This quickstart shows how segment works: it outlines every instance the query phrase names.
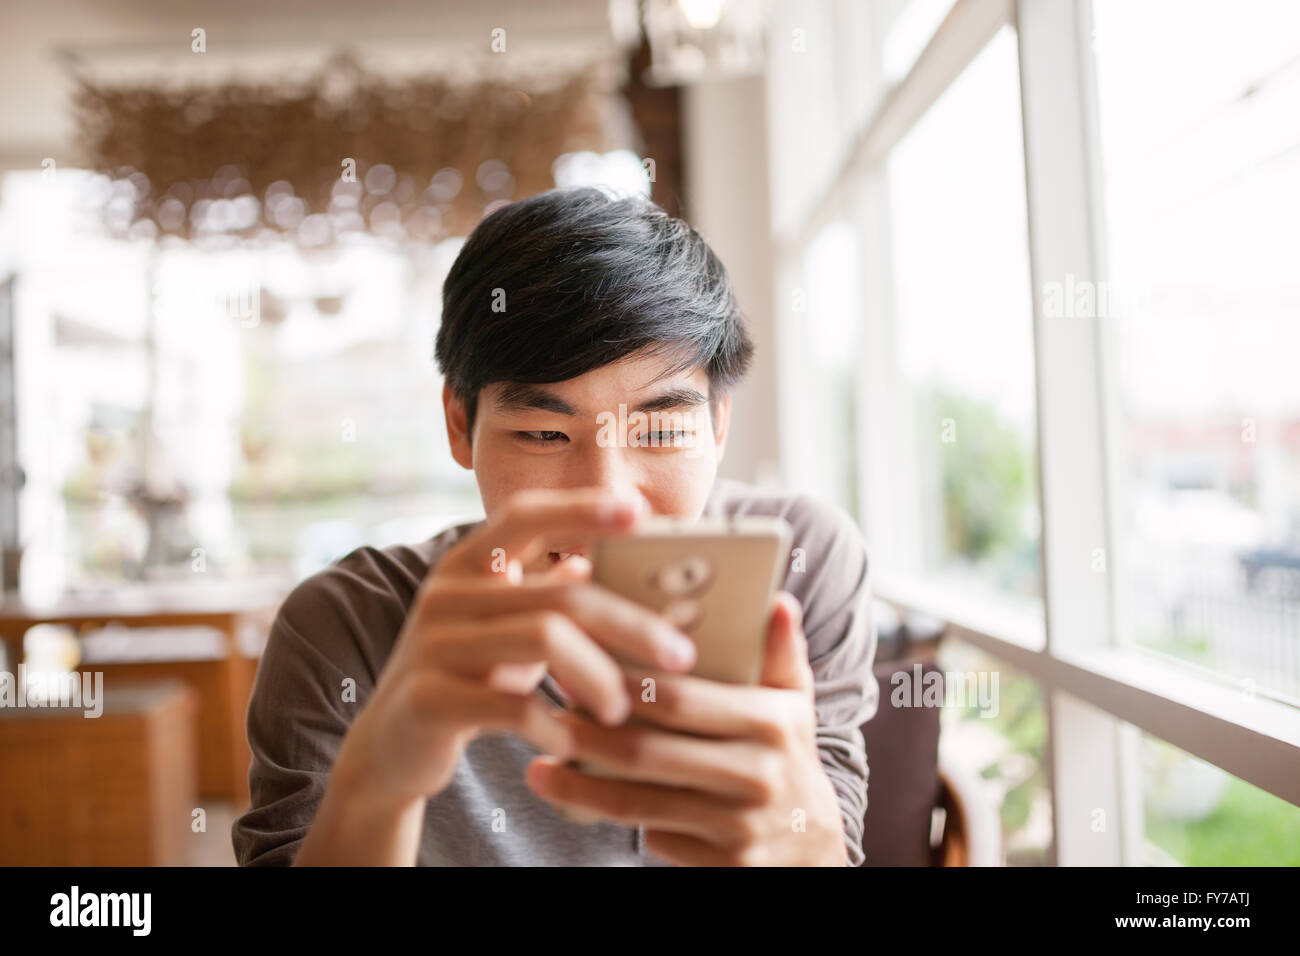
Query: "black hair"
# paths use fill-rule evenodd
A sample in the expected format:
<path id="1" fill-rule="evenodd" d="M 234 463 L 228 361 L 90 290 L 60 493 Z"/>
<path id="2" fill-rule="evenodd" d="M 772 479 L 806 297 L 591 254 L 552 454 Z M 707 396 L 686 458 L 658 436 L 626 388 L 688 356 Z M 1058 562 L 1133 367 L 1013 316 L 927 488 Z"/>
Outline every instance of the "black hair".
<path id="1" fill-rule="evenodd" d="M 441 325 L 436 335 L 435 358 L 452 392 L 465 403 L 471 433 L 480 389 L 494 382 L 538 384 L 568 380 L 638 352 L 670 357 L 669 374 L 703 366 L 709 379 L 711 406 L 746 374 L 754 347 L 722 263 L 695 229 L 644 197 L 620 197 L 591 186 L 550 190 L 500 207 L 475 226 L 444 281 Z"/>

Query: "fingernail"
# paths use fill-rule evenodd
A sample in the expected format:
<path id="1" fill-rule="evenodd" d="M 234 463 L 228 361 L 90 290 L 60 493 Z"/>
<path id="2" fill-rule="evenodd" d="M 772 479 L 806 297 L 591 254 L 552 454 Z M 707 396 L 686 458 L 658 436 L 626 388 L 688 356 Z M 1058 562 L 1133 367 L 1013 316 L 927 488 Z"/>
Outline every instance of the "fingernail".
<path id="1" fill-rule="evenodd" d="M 601 502 L 598 509 L 600 523 L 612 525 L 621 524 L 634 516 L 636 508 L 632 502 L 622 499 L 606 499 Z"/>
<path id="2" fill-rule="evenodd" d="M 552 777 L 553 769 L 551 765 L 538 762 L 528 768 L 528 773 L 532 775 L 529 781 L 532 785 L 540 789 L 547 789 Z"/>
<path id="3" fill-rule="evenodd" d="M 618 697 L 606 708 L 605 717 L 605 723 L 611 725 L 621 724 L 629 716 L 631 709 L 631 700 L 627 694 L 623 693 Z"/>
<path id="4" fill-rule="evenodd" d="M 669 631 L 667 637 L 665 651 L 666 662 L 670 666 L 685 667 L 694 663 L 696 655 L 696 648 L 693 642 L 687 637 L 675 631 Z"/>

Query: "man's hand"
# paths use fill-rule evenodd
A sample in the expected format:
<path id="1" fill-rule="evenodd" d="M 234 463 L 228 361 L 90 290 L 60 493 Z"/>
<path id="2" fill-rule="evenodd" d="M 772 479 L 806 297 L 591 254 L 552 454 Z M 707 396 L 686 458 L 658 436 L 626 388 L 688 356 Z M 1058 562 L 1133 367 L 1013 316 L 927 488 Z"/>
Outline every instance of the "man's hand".
<path id="1" fill-rule="evenodd" d="M 612 725 L 625 720 L 632 706 L 617 659 L 686 672 L 694 663 L 694 644 L 660 616 L 589 581 L 590 564 L 574 556 L 545 572 L 525 573 L 557 547 L 635 529 L 639 516 L 631 505 L 617 503 L 606 493 L 586 491 L 530 491 L 516 496 L 494 517 L 447 552 L 419 587 L 393 650 L 365 706 L 345 736 L 324 798 L 296 863 L 415 863 L 424 799 L 446 788 L 469 741 L 486 732 L 509 732 L 522 737 L 544 752 L 561 755 L 573 752 L 571 735 L 559 711 L 532 693 L 548 670 L 578 704 Z"/>
<path id="2" fill-rule="evenodd" d="M 838 799 L 817 752 L 813 677 L 797 599 L 783 592 L 778 595 L 769 628 L 762 675 L 758 686 L 736 686 L 685 675 L 625 669 L 636 722 L 608 728 L 576 715 L 566 715 L 576 740 L 572 756 L 620 775 L 617 779 L 588 774 L 547 756 L 535 759 L 526 773 L 529 786 L 542 797 L 627 826 L 645 825 L 647 849 L 667 861 L 685 865 L 847 865 L 848 859 Z"/>

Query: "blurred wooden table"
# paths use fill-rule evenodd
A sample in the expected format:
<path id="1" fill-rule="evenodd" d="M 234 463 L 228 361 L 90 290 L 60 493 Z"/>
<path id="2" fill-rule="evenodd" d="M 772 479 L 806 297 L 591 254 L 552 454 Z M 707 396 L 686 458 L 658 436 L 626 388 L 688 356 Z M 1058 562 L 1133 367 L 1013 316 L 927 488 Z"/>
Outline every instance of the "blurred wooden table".
<path id="1" fill-rule="evenodd" d="M 199 695 L 181 680 L 168 680 L 103 687 L 102 714 L 88 718 L 81 707 L 2 707 L 0 715 L 0 865 L 105 866 L 184 865 L 193 811 L 198 805 L 195 721 Z"/>
<path id="2" fill-rule="evenodd" d="M 0 601 L 0 638 L 5 642 L 12 671 L 22 659 L 22 638 L 28 627 L 43 623 L 69 625 L 80 635 L 115 623 L 129 627 L 211 627 L 224 634 L 225 654 L 217 661 L 160 660 L 82 665 L 81 670 L 102 670 L 116 681 L 178 676 L 197 685 L 200 695 L 201 790 L 229 797 L 238 808 L 249 803 L 248 772 L 251 757 L 245 726 L 247 706 L 258 659 L 240 652 L 240 628 L 253 627 L 265 637 L 276 609 L 287 590 L 283 582 L 247 584 L 161 585 L 125 585 L 110 591 L 68 595 L 51 605 L 29 606 L 12 594 Z"/>

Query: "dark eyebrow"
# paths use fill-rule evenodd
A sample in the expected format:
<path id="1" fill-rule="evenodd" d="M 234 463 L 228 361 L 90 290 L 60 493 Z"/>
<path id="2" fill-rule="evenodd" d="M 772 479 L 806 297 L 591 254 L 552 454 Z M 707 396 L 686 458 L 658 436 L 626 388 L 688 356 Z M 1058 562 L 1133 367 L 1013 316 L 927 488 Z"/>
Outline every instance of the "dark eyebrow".
<path id="1" fill-rule="evenodd" d="M 706 404 L 708 399 L 697 390 L 690 387 L 673 387 L 658 395 L 640 402 L 628 411 L 637 411 L 650 412 L 695 407 Z"/>
<path id="2" fill-rule="evenodd" d="M 494 402 L 496 409 L 505 412 L 523 410 L 540 410 L 568 416 L 574 416 L 578 413 L 571 405 L 556 395 L 542 388 L 533 385 L 521 383 L 504 383 Z"/>
<path id="3" fill-rule="evenodd" d="M 499 411 L 541 410 L 571 417 L 577 415 L 577 410 L 557 395 L 539 386 L 523 383 L 504 383 L 493 403 Z M 693 387 L 672 387 L 659 394 L 638 403 L 628 410 L 647 412 L 689 408 L 706 404 L 709 399 Z"/>

